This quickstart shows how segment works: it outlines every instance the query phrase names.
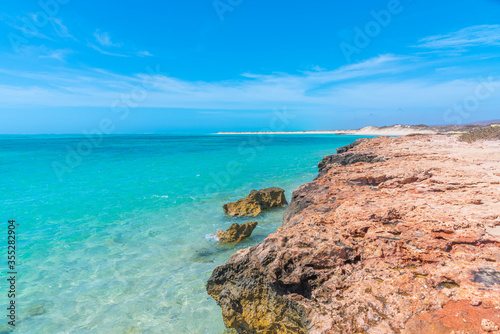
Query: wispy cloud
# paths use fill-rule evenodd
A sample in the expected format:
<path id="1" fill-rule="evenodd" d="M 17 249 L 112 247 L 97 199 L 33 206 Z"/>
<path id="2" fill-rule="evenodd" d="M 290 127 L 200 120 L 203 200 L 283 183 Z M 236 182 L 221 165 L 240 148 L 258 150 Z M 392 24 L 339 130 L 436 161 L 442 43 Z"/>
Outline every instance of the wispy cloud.
<path id="1" fill-rule="evenodd" d="M 462 29 L 458 31 L 447 34 L 431 36 L 421 39 L 417 47 L 432 49 L 455 50 L 465 51 L 469 48 L 473 47 L 488 46 L 500 46 L 500 25 L 477 25 Z"/>
<path id="2" fill-rule="evenodd" d="M 94 36 L 97 41 L 101 46 L 108 47 L 114 47 L 119 48 L 117 47 L 122 47 L 122 45 L 124 44 L 111 41 L 111 38 L 108 32 L 102 32 L 99 30 L 94 31 Z"/>
<path id="3" fill-rule="evenodd" d="M 150 57 L 154 55 L 145 50 L 139 51 L 128 48 L 129 49 L 125 48 L 123 43 L 119 42 L 115 42 L 111 40 L 111 36 L 106 32 L 101 32 L 100 30 L 96 30 L 93 35 L 97 43 L 89 42 L 86 45 L 104 55 L 122 57 L 130 57 L 134 56 L 141 57 Z M 119 48 L 119 52 L 115 51 Z"/>
<path id="4" fill-rule="evenodd" d="M 4 21 L 6 24 L 15 29 L 19 31 L 26 36 L 33 37 L 54 41 L 53 39 L 42 33 L 37 29 L 28 29 L 15 23 L 8 21 Z"/>
<path id="5" fill-rule="evenodd" d="M 305 72 L 298 74 L 277 73 L 270 75 L 247 74 L 236 80 L 212 82 L 200 81 L 190 81 L 159 74 L 155 78 L 153 87 L 148 87 L 147 99 L 141 102 L 142 107 L 201 109 L 209 111 L 254 109 L 252 110 L 264 110 L 285 104 L 302 111 L 339 110 L 346 112 L 350 110 L 396 110 L 400 108 L 444 108 L 470 94 L 477 85 L 477 78 L 469 77 L 458 81 L 454 78 L 437 80 L 426 76 L 413 77 L 414 70 L 426 64 L 426 60 L 390 55 L 382 55 L 363 62 L 328 71 Z M 131 91 L 145 82 L 151 82 L 149 75 L 145 73 L 129 76 L 118 75 L 97 69 L 73 70 L 58 69 L 50 73 L 25 73 L 24 78 L 30 84 L 26 87 L 9 85 L 7 80 L 0 88 L 0 104 L 4 106 L 15 106 L 21 101 L 30 105 L 63 106 L 109 107 L 116 98 Z M 19 73 L 2 70 L 7 76 L 19 76 Z M 500 88 L 500 81 L 497 77 L 492 84 Z M 498 98 L 490 101 L 498 102 Z"/>
<path id="6" fill-rule="evenodd" d="M 90 42 L 88 42 L 87 45 L 88 46 L 93 49 L 97 51 L 102 54 L 111 56 L 126 57 L 130 57 L 127 55 L 119 53 L 111 52 L 104 50 L 98 46 Z"/>
<path id="7" fill-rule="evenodd" d="M 143 51 L 139 51 L 135 53 L 137 56 L 142 57 L 148 57 L 153 56 L 152 54 L 145 50 Z"/>
<path id="8" fill-rule="evenodd" d="M 64 61 L 67 55 L 73 52 L 72 50 L 68 49 L 58 49 L 54 50 L 51 50 L 39 55 L 39 59 L 40 58 L 44 59 L 42 58 L 55 59 L 60 61 Z"/>
<path id="9" fill-rule="evenodd" d="M 52 42 L 59 42 L 57 37 L 64 38 L 68 38 L 77 41 L 77 39 L 71 34 L 69 32 L 68 28 L 63 24 L 61 19 L 52 17 L 39 18 L 39 14 L 30 14 L 24 18 L 15 18 L 4 14 L 0 16 L 0 20 L 7 24 L 9 26 L 19 31 L 27 38 L 32 38 L 34 37 L 48 40 Z M 42 32 L 49 21 L 52 26 L 55 33 L 54 35 L 50 30 L 45 29 L 45 31 L 48 35 Z M 30 24 L 26 24 L 25 20 L 29 18 Z M 37 22 L 46 22 L 40 26 Z"/>
<path id="10" fill-rule="evenodd" d="M 32 60 L 37 59 L 48 59 L 61 61 L 65 61 L 68 55 L 74 53 L 74 50 L 67 48 L 52 48 L 45 45 L 31 45 L 23 45 L 19 48 L 19 52 L 18 57 L 20 56 L 23 58 Z M 19 77 L 22 77 L 24 72 L 21 71 L 17 73 Z M 8 56 L 4 54 L 3 56 Z"/>
<path id="11" fill-rule="evenodd" d="M 70 34 L 68 28 L 63 24 L 61 19 L 57 18 L 50 18 L 50 21 L 56 33 L 59 37 L 65 38 L 69 38 L 74 40 L 77 41 L 77 40 L 74 36 Z"/>

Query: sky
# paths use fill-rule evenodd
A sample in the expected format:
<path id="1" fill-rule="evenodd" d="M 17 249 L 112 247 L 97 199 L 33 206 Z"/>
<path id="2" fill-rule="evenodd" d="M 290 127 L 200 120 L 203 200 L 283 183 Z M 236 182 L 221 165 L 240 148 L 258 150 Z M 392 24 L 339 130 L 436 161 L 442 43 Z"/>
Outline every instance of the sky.
<path id="1" fill-rule="evenodd" d="M 152 133 L 285 130 L 324 130 L 358 128 L 369 125 L 416 124 L 461 124 L 500 118 L 500 0 L 445 0 L 434 2 L 420 0 L 294 1 L 235 0 L 129 1 L 26 0 L 3 2 L 0 12 L 0 134 L 63 133 L 85 133 L 91 131 L 110 133 Z"/>

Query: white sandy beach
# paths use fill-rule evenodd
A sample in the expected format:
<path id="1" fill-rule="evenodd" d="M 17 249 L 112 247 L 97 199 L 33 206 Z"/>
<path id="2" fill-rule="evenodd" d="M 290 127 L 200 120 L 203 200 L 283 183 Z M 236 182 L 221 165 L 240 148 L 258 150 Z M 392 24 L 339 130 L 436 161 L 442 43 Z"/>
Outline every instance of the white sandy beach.
<path id="1" fill-rule="evenodd" d="M 266 132 L 220 132 L 217 134 L 327 134 L 350 135 L 396 136 L 403 136 L 413 134 L 435 134 L 441 132 L 436 128 L 424 128 L 419 126 L 403 125 L 392 125 L 394 126 L 384 127 L 368 126 L 356 130 L 352 130 L 308 131 L 278 131 L 274 132 L 270 131 Z"/>

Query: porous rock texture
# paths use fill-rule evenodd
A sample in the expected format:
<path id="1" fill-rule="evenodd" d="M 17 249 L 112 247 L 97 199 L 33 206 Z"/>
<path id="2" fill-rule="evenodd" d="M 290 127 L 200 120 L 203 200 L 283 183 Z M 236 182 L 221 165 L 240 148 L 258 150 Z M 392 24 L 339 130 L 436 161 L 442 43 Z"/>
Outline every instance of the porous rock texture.
<path id="1" fill-rule="evenodd" d="M 333 160 L 323 166 L 324 173 L 313 181 L 298 188 L 284 214 L 283 226 L 258 245 L 236 252 L 227 263 L 215 269 L 207 284 L 207 290 L 221 308 L 225 325 L 239 333 L 385 333 L 420 334 L 499 333 L 500 314 L 500 145 L 498 141 L 468 143 L 458 142 L 455 136 L 430 135 L 398 138 L 379 137 L 362 141 L 342 154 L 379 157 L 379 159 L 354 159 L 352 164 L 343 164 Z"/>
<path id="2" fill-rule="evenodd" d="M 258 222 L 246 222 L 248 223 L 241 224 L 235 223 L 230 226 L 226 231 L 220 230 L 215 234 L 215 238 L 216 237 L 220 243 L 237 243 L 251 236 L 251 234 L 255 228 L 258 224 Z"/>
<path id="3" fill-rule="evenodd" d="M 258 191 L 252 190 L 248 196 L 233 203 L 224 204 L 223 209 L 226 214 L 233 216 L 256 216 L 262 212 L 275 207 L 285 207 L 288 203 L 286 200 L 283 189 L 275 187 L 263 189 Z"/>

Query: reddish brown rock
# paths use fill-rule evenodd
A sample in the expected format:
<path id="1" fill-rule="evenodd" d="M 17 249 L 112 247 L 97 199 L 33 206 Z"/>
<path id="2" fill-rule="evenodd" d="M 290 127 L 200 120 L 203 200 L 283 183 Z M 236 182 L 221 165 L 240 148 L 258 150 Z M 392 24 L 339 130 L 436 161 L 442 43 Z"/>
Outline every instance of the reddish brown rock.
<path id="1" fill-rule="evenodd" d="M 235 223 L 230 226 L 226 231 L 220 230 L 214 235 L 219 241 L 221 243 L 237 243 L 251 236 L 251 234 L 258 224 L 257 222 L 246 222 L 248 223 L 241 224 Z"/>
<path id="2" fill-rule="evenodd" d="M 393 138 L 381 137 L 362 141 L 348 150 L 349 158 L 330 158 L 323 161 L 321 174 L 312 182 L 297 188 L 284 215 L 283 227 L 269 236 L 262 244 L 236 252 L 226 264 L 215 269 L 207 285 L 207 290 L 221 308 L 225 324 L 241 333 L 397 333 L 405 334 L 428 333 L 499 333 L 495 326 L 500 326 L 500 172 L 500 146 L 498 141 L 468 143 L 458 142 L 454 136 L 437 135 Z"/>
<path id="3" fill-rule="evenodd" d="M 262 212 L 277 207 L 285 207 L 288 203 L 286 200 L 283 189 L 275 187 L 263 189 L 258 191 L 252 190 L 248 196 L 233 203 L 224 204 L 223 209 L 226 214 L 233 216 L 256 216 Z"/>

